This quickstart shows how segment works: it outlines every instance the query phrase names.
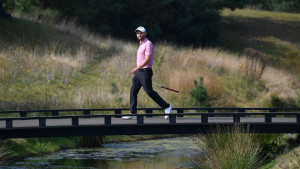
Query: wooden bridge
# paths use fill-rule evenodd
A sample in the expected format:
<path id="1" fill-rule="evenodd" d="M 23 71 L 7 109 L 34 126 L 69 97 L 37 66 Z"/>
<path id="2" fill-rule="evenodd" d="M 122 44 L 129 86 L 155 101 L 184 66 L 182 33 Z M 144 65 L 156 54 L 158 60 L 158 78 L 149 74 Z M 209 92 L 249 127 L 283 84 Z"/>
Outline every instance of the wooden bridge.
<path id="1" fill-rule="evenodd" d="M 159 108 L 140 108 L 136 120 L 123 120 L 121 117 L 129 114 L 129 109 L 79 109 L 57 110 L 42 110 L 20 111 L 6 111 L 0 112 L 0 138 L 18 138 L 41 137 L 56 137 L 79 136 L 125 135 L 167 134 L 191 134 L 206 133 L 219 126 L 227 126 L 231 127 L 239 124 L 249 128 L 251 132 L 262 133 L 300 133 L 300 109 L 286 109 L 264 108 L 174 108 L 173 113 L 169 115 L 169 119 L 165 121 L 163 111 Z"/>

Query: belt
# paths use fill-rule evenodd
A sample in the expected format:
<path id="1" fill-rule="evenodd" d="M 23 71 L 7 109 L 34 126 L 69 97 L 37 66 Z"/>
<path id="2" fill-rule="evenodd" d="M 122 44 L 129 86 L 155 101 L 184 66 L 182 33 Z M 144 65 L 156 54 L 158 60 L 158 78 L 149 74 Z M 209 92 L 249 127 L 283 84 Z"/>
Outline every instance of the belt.
<path id="1" fill-rule="evenodd" d="M 151 68 L 142 68 L 144 69 L 139 69 L 139 72 L 150 71 L 153 69 Z"/>

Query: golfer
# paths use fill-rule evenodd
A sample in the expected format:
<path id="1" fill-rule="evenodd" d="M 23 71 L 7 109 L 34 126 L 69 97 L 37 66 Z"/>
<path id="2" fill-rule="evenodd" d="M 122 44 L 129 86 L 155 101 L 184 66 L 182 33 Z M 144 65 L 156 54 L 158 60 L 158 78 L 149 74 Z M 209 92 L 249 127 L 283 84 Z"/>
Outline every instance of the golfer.
<path id="1" fill-rule="evenodd" d="M 140 45 L 137 51 L 137 67 L 133 69 L 132 69 L 131 73 L 135 75 L 133 76 L 132 80 L 132 84 L 130 94 L 130 110 L 131 114 L 137 114 L 137 96 L 139 91 L 142 86 L 148 95 L 148 96 L 152 98 L 158 105 L 164 109 L 165 109 L 165 113 L 170 114 L 172 110 L 172 106 L 163 100 L 158 94 L 158 93 L 153 90 L 152 85 L 152 80 L 153 72 L 152 70 L 154 53 L 153 50 L 153 45 L 146 37 L 146 30 L 144 27 L 140 26 L 135 30 L 137 38 L 140 41 L 139 44 Z M 126 119 L 136 119 L 136 116 L 124 116 L 121 118 Z M 168 115 L 164 118 L 168 120 Z"/>

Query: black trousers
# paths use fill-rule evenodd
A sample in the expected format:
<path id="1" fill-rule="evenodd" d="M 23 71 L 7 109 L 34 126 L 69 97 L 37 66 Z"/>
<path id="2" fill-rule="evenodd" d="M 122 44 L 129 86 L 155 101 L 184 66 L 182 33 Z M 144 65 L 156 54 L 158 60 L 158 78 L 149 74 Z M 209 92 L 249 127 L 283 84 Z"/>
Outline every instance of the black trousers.
<path id="1" fill-rule="evenodd" d="M 149 69 L 142 69 L 135 73 L 133 78 L 132 80 L 132 84 L 130 94 L 130 111 L 132 114 L 136 114 L 137 112 L 137 96 L 139 91 L 142 86 L 148 95 L 150 97 L 161 107 L 164 109 L 168 108 L 171 105 L 167 103 L 158 95 L 158 93 L 153 90 L 152 85 L 152 80 L 153 72 L 151 68 L 147 68 Z"/>

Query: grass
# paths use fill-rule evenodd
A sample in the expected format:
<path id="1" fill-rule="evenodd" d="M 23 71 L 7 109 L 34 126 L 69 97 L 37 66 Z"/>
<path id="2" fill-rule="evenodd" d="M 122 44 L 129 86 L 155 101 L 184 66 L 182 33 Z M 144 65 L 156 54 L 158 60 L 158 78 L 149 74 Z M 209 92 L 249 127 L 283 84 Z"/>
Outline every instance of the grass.
<path id="1" fill-rule="evenodd" d="M 234 129 L 224 128 L 219 127 L 210 134 L 202 135 L 198 137 L 197 145 L 199 149 L 199 152 L 203 152 L 203 156 L 199 156 L 199 157 L 195 162 L 197 168 L 209 168 L 214 169 L 218 168 L 227 169 L 248 169 L 257 168 L 262 162 L 262 157 L 259 156 L 261 149 L 260 145 L 255 141 L 255 135 L 248 130 L 240 126 L 235 126 Z"/>
<path id="2" fill-rule="evenodd" d="M 77 141 L 77 138 L 73 138 L 69 137 L 71 138 L 40 138 L 18 139 L 11 139 L 1 140 L 0 143 L 0 162 L 1 160 L 0 166 L 8 164 L 8 163 L 13 161 L 20 160 L 23 158 L 34 155 L 42 155 L 60 150 L 64 148 L 71 148 L 75 146 Z"/>
<path id="3" fill-rule="evenodd" d="M 220 45 L 226 49 L 243 54 L 244 48 L 251 47 L 266 53 L 272 66 L 289 72 L 299 76 L 300 68 L 299 64 L 300 60 L 300 45 L 299 41 L 300 37 L 299 30 L 300 22 L 300 15 L 290 13 L 278 12 L 258 11 L 247 9 L 231 11 L 229 9 L 222 11 L 223 31 L 220 37 Z"/>
<path id="4" fill-rule="evenodd" d="M 6 145 L 0 145 L 0 166 L 3 166 L 9 163 L 9 162 L 14 156 L 14 155 L 11 150 L 10 147 L 9 147 Z"/>
<path id="5" fill-rule="evenodd" d="M 298 147 L 293 149 L 289 152 L 288 153 L 278 157 L 275 161 L 277 162 L 271 167 L 275 169 L 288 168 L 299 168 L 300 166 L 300 147 Z"/>

